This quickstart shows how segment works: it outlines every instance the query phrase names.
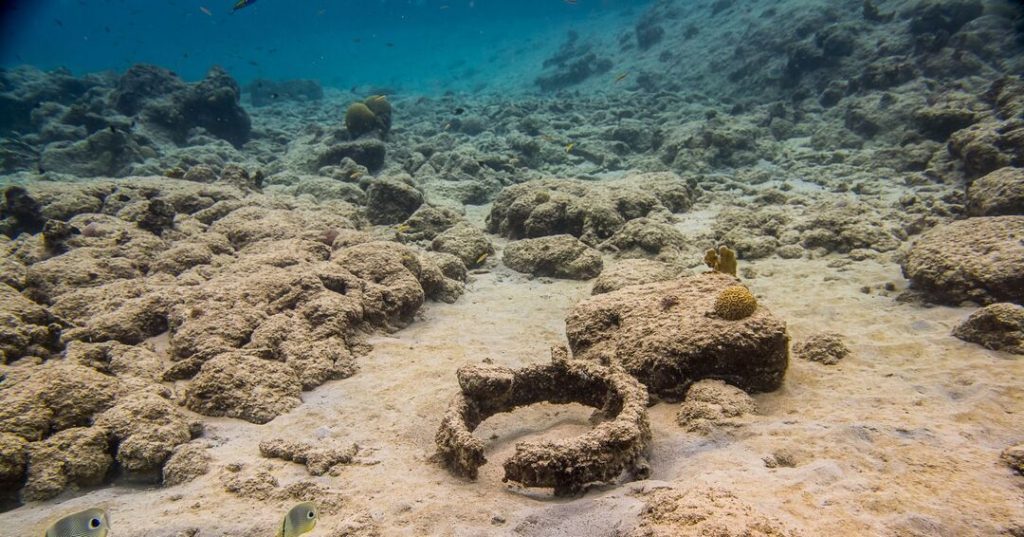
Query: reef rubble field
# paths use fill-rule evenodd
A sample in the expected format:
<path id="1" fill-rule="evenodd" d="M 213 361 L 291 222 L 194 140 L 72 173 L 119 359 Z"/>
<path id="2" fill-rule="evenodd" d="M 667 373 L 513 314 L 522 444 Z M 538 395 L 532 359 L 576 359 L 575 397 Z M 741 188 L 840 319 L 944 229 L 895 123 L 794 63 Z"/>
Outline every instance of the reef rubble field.
<path id="1" fill-rule="evenodd" d="M 868 1 L 837 6 L 717 1 L 655 3 L 618 34 L 570 32 L 530 78 L 531 92 L 519 94 L 354 94 L 308 81 L 258 81 L 242 86 L 221 68 L 192 83 L 156 65 L 88 76 L 22 67 L 0 71 L 0 529 L 37 536 L 55 515 L 99 506 L 109 512 L 114 536 L 270 536 L 291 504 L 313 500 L 321 510 L 314 536 L 577 536 L 1024 535 L 1024 165 L 1024 69 L 1024 15 L 1018 3 L 980 0 Z"/>

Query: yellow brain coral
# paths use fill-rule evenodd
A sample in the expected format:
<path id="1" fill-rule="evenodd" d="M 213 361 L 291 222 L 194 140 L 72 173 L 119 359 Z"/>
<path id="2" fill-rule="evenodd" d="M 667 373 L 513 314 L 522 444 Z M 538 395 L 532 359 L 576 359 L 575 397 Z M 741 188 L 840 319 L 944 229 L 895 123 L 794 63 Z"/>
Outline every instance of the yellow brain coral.
<path id="1" fill-rule="evenodd" d="M 714 306 L 714 312 L 719 317 L 728 320 L 739 320 L 751 316 L 757 308 L 757 303 L 756 299 L 748 289 L 742 285 L 732 285 L 722 290 L 717 297 Z"/>

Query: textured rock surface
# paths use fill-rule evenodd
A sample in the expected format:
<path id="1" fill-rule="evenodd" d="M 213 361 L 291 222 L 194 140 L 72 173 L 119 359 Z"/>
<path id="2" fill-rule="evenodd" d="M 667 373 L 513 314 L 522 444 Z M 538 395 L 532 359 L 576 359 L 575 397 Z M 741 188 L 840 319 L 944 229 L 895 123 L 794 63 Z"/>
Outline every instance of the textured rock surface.
<path id="1" fill-rule="evenodd" d="M 801 341 L 797 342 L 793 347 L 793 354 L 801 359 L 819 362 L 826 365 L 833 365 L 849 355 L 850 351 L 841 335 L 829 332 L 814 334 Z"/>
<path id="2" fill-rule="evenodd" d="M 286 365 L 276 361 L 264 360 L 242 352 L 222 353 L 203 364 L 198 373 L 189 384 L 184 393 L 184 403 L 189 409 L 210 416 L 225 416 L 242 419 L 255 423 L 265 423 L 277 416 L 294 408 L 300 404 L 301 385 L 293 370 Z"/>
<path id="3" fill-rule="evenodd" d="M 160 470 L 176 446 L 188 442 L 191 438 L 191 427 L 176 405 L 158 394 L 147 392 L 138 392 L 122 398 L 110 409 L 97 416 L 95 426 L 108 430 L 116 445 L 116 460 L 128 472 L 151 472 Z"/>
<path id="4" fill-rule="evenodd" d="M 0 431 L 14 434 L 31 441 L 41 440 L 53 433 L 69 428 L 90 425 L 93 415 L 113 405 L 118 388 L 117 380 L 90 368 L 56 359 L 37 366 L 20 367 L 7 371 L 0 386 Z"/>
<path id="5" fill-rule="evenodd" d="M 483 263 L 486 258 L 494 253 L 494 248 L 487 236 L 479 229 L 467 223 L 459 223 L 442 232 L 435 236 L 431 244 L 431 249 L 435 251 L 454 255 L 459 258 L 467 268 L 473 268 Z"/>
<path id="6" fill-rule="evenodd" d="M 703 537 L 707 536 L 724 537 L 796 537 L 801 534 L 790 529 L 776 519 L 754 508 L 727 490 L 700 486 L 683 490 L 671 488 L 655 488 L 636 493 L 636 497 L 645 503 L 639 525 L 628 533 L 626 537 Z"/>
<path id="7" fill-rule="evenodd" d="M 595 281 L 591 293 L 596 295 L 613 291 L 632 285 L 638 285 L 674 279 L 681 276 L 684 272 L 681 268 L 663 262 L 645 259 L 627 259 L 615 263 L 604 269 Z"/>
<path id="8" fill-rule="evenodd" d="M 599 184 L 567 180 L 541 180 L 528 182 L 506 188 L 496 197 L 487 221 L 489 231 L 512 239 L 531 238 L 562 234 L 570 234 L 593 246 L 610 237 L 629 220 L 648 216 L 660 212 L 681 212 L 687 210 L 692 202 L 692 192 L 688 185 L 673 173 L 640 175 L 619 181 Z"/>
<path id="9" fill-rule="evenodd" d="M 367 214 L 370 222 L 376 224 L 398 224 L 410 217 L 420 206 L 423 202 L 423 195 L 413 187 L 403 182 L 394 180 L 379 180 L 371 183 L 367 189 Z"/>
<path id="10" fill-rule="evenodd" d="M 515 241 L 506 246 L 502 259 L 505 265 L 517 271 L 532 274 L 536 276 L 547 276 L 572 279 L 589 279 L 598 276 L 603 268 L 603 262 L 599 253 L 571 235 L 556 235 L 540 238 Z"/>
<path id="11" fill-rule="evenodd" d="M 351 463 L 358 452 L 358 447 L 354 445 L 343 447 L 324 445 L 322 441 L 315 444 L 291 441 L 280 439 L 261 441 L 259 447 L 260 453 L 263 457 L 280 459 L 305 465 L 310 474 L 316 476 L 322 475 L 330 471 L 336 465 Z"/>
<path id="12" fill-rule="evenodd" d="M 552 353 L 562 357 L 547 365 L 537 365 L 517 370 L 492 366 L 465 366 L 458 371 L 461 392 L 452 402 L 435 437 L 439 458 L 457 475 L 476 478 L 479 467 L 486 463 L 484 443 L 471 433 L 480 423 L 495 414 L 539 402 L 563 403 L 575 402 L 600 409 L 608 419 L 581 437 L 555 442 L 521 442 L 516 444 L 515 454 L 504 462 L 505 479 L 525 486 L 553 488 L 556 496 L 575 493 L 594 483 L 615 481 L 625 470 L 641 478 L 646 478 L 647 469 L 644 457 L 651 434 L 646 412 L 647 396 L 641 385 L 621 371 L 586 363 L 564 361 L 564 353 Z"/>
<path id="13" fill-rule="evenodd" d="M 970 216 L 1024 215 L 1024 169 L 1018 168 L 1004 167 L 973 181 L 968 188 L 967 212 Z"/>
<path id="14" fill-rule="evenodd" d="M 187 443 L 176 447 L 162 468 L 163 484 L 167 486 L 173 486 L 191 481 L 208 472 L 211 458 L 205 447 L 196 443 Z"/>
<path id="15" fill-rule="evenodd" d="M 1024 354 L 1024 306 L 1008 303 L 995 303 L 980 309 L 973 313 L 953 329 L 952 334 L 959 339 L 981 345 L 989 349 L 1003 351 L 1016 354 Z"/>
<path id="16" fill-rule="evenodd" d="M 756 404 L 751 396 L 742 390 L 719 380 L 702 380 L 693 384 L 687 392 L 676 416 L 677 423 L 689 431 L 710 434 L 715 428 L 740 426 L 748 422 L 747 416 L 756 412 Z"/>
<path id="17" fill-rule="evenodd" d="M 108 453 L 108 441 L 105 433 L 102 429 L 89 427 L 75 427 L 60 432 L 43 441 L 32 443 L 29 448 L 28 467 L 28 476 L 26 484 L 22 491 L 23 498 L 32 501 L 44 500 L 59 495 L 67 486 L 93 486 L 101 483 L 114 461 Z"/>
<path id="18" fill-rule="evenodd" d="M 942 303 L 955 304 L 964 301 L 973 301 L 984 305 L 1002 301 L 1024 303 L 1024 216 L 974 217 L 934 228 L 919 237 L 901 262 L 904 275 L 911 280 L 911 286 L 925 293 L 929 299 Z"/>
<path id="19" fill-rule="evenodd" d="M 646 385 L 652 394 L 679 400 L 693 382 L 706 378 L 719 379 L 748 391 L 773 391 L 781 385 L 788 363 L 788 337 L 785 324 L 760 305 L 750 317 L 737 321 L 728 321 L 710 315 L 718 292 L 737 283 L 734 277 L 712 272 L 670 281 L 630 287 L 592 297 L 576 305 L 566 318 L 567 335 L 574 358 L 605 364 L 619 365 Z"/>

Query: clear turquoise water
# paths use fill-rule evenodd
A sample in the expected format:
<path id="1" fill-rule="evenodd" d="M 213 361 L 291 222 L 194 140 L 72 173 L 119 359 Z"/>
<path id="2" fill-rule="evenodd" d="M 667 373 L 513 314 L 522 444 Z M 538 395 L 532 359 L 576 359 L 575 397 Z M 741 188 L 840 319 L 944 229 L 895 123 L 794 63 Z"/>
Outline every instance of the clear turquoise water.
<path id="1" fill-rule="evenodd" d="M 645 6 L 648 0 L 345 0 L 261 0 L 233 14 L 231 0 L 22 0 L 5 3 L 0 41 L 0 67 L 29 64 L 45 69 L 65 67 L 76 73 L 123 69 L 140 62 L 159 64 L 190 80 L 199 79 L 212 64 L 222 65 L 242 83 L 255 78 L 313 78 L 328 86 L 384 85 L 425 92 L 486 86 L 517 68 L 517 62 L 545 45 L 554 46 L 567 29 L 584 30 L 600 17 Z"/>

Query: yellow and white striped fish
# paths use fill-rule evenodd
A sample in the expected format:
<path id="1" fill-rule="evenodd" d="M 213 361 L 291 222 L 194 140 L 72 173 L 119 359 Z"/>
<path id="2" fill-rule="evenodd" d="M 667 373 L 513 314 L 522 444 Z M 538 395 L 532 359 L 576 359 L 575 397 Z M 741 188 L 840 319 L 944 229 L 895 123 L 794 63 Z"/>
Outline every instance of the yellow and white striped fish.
<path id="1" fill-rule="evenodd" d="M 304 502 L 296 505 L 287 513 L 277 534 L 277 537 L 297 537 L 313 530 L 318 520 L 318 512 L 314 503 L 310 502 Z"/>
<path id="2" fill-rule="evenodd" d="M 109 530 L 109 524 L 106 512 L 101 509 L 93 508 L 66 516 L 56 521 L 46 529 L 43 537 L 107 537 Z"/>

